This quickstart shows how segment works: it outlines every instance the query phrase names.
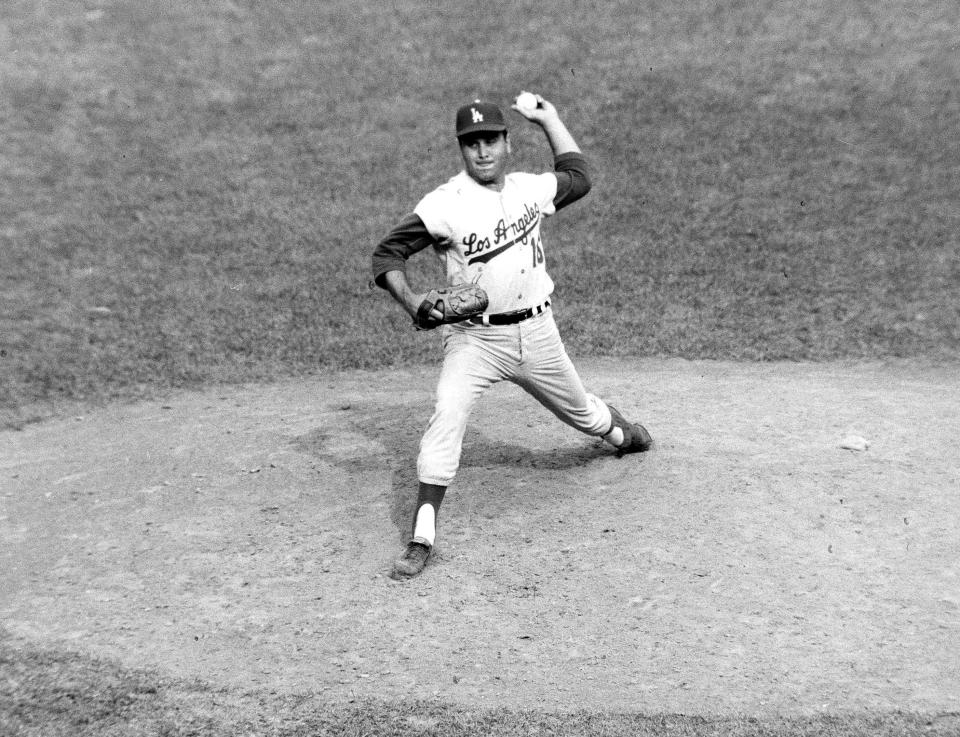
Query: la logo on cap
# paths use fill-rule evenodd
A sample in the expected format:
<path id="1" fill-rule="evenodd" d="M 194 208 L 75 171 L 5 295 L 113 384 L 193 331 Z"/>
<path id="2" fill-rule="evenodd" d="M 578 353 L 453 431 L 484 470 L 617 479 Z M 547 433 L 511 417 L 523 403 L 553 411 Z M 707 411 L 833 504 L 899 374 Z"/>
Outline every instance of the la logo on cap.
<path id="1" fill-rule="evenodd" d="M 458 137 L 477 132 L 490 132 L 507 131 L 507 125 L 502 111 L 496 104 L 478 99 L 460 107 L 457 111 L 455 126 L 456 133 Z"/>

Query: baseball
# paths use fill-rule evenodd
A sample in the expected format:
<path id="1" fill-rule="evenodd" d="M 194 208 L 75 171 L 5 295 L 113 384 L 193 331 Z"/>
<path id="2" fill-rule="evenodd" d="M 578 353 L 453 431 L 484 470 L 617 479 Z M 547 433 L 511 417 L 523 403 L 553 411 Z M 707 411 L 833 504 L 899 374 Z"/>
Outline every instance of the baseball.
<path id="1" fill-rule="evenodd" d="M 529 110 L 535 109 L 538 105 L 538 101 L 535 95 L 529 92 L 521 92 L 517 97 L 515 102 L 516 102 L 517 107 Z"/>

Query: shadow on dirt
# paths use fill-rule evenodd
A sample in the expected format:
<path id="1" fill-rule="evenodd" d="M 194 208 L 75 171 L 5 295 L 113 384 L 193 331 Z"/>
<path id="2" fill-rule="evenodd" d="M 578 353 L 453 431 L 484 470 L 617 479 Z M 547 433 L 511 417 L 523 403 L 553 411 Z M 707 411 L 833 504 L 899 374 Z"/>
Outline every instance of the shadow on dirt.
<path id="1" fill-rule="evenodd" d="M 355 405 L 338 417 L 338 426 L 347 428 L 348 432 L 331 431 L 327 428 L 319 428 L 297 438 L 294 442 L 295 449 L 345 471 L 353 473 L 359 471 L 380 472 L 392 469 L 389 504 L 391 521 L 397 527 L 400 540 L 406 540 L 415 505 L 418 483 L 416 465 L 420 437 L 432 407 L 422 401 L 405 405 L 399 404 L 389 408 Z M 463 446 L 460 469 L 509 469 L 508 477 L 522 483 L 527 478 L 524 469 L 540 471 L 562 471 L 584 466 L 598 459 L 609 457 L 612 451 L 598 442 L 590 443 L 588 439 L 556 448 L 532 448 L 505 440 L 497 440 L 482 436 L 476 429 L 468 427 Z"/>

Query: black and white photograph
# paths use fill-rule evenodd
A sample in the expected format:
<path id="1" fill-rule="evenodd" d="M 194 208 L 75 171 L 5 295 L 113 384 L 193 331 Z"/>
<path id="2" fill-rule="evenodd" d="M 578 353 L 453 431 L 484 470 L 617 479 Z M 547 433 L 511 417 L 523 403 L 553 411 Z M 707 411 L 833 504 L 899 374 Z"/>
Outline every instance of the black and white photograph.
<path id="1" fill-rule="evenodd" d="M 25 737 L 949 737 L 960 736 L 960 5 L 955 0 L 458 2 L 450 0 L 0 0 L 0 736 Z"/>

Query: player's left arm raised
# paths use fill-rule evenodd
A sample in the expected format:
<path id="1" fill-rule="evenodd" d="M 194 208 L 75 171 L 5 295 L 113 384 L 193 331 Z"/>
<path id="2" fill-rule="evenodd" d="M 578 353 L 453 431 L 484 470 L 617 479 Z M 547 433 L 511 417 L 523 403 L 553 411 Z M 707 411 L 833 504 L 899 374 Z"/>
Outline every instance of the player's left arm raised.
<path id="1" fill-rule="evenodd" d="M 510 107 L 528 120 L 541 127 L 553 152 L 557 182 L 557 193 L 554 199 L 554 206 L 558 210 L 585 196 L 591 188 L 592 184 L 586 159 L 575 139 L 561 119 L 555 106 L 540 95 L 534 95 L 537 102 L 536 107 L 525 107 L 515 103 Z"/>
<path id="2" fill-rule="evenodd" d="M 530 121 L 538 125 L 543 129 L 555 157 L 565 153 L 582 153 L 576 141 L 563 122 L 555 106 L 540 95 L 533 95 L 537 101 L 536 107 L 521 107 L 515 102 L 511 108 Z"/>

